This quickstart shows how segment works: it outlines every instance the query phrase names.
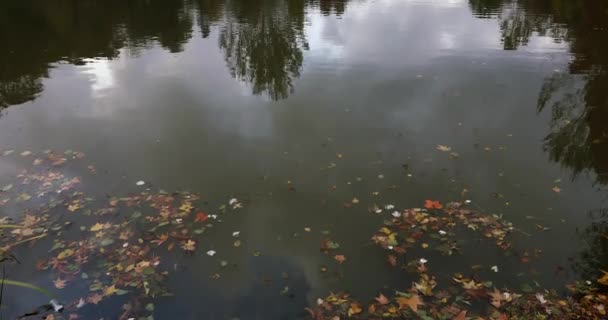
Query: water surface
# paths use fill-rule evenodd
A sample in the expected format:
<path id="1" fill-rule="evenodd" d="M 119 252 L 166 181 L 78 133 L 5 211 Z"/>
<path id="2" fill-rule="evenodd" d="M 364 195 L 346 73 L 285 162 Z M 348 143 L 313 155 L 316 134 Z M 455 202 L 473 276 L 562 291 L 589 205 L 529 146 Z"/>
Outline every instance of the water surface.
<path id="1" fill-rule="evenodd" d="M 398 282 L 407 288 L 412 279 L 386 267 L 383 253 L 371 245 L 370 237 L 383 221 L 366 209 L 373 204 L 393 204 L 400 208 L 421 206 L 425 199 L 470 200 L 479 209 L 503 215 L 521 230 L 513 235 L 515 245 L 526 250 L 542 249 L 542 257 L 531 266 L 514 262 L 493 247 L 482 255 L 472 250 L 455 260 L 462 267 L 478 263 L 501 266 L 494 282 L 518 287 L 533 269 L 534 279 L 547 288 L 560 288 L 571 279 L 594 279 L 607 262 L 604 212 L 608 169 L 607 84 L 608 53 L 607 6 L 599 2 L 526 1 L 304 0 L 69 1 L 5 1 L 0 4 L 0 103 L 4 108 L 0 121 L 0 150 L 80 150 L 97 168 L 98 176 L 84 187 L 100 197 L 141 191 L 135 182 L 144 179 L 154 189 L 194 191 L 214 205 L 234 197 L 246 200 L 246 208 L 209 232 L 195 256 L 167 255 L 162 262 L 175 270 L 168 279 L 175 296 L 156 301 L 156 318 L 205 319 L 295 319 L 307 317 L 304 308 L 329 291 L 349 291 L 363 300 Z M 11 288 L 4 296 L 9 319 L 45 302 L 45 297 Z M 27 268 L 7 268 L 9 277 L 52 288 L 52 275 Z M 318 249 L 324 231 L 340 242 L 347 262 L 338 266 Z M 1 181 L 8 183 L 20 165 L 32 160 L 18 157 L 0 157 Z M 88 317 L 119 317 L 121 305 L 109 303 L 86 309 Z M 448 275 L 454 266 L 433 255 L 429 263 Z M 55 293 L 66 301 L 87 293 L 68 287 Z M 212 280 L 221 259 L 239 266 Z M 16 251 L 24 265 L 38 259 L 32 251 Z M 233 248 L 231 233 L 238 230 L 245 247 Z M 358 208 L 344 207 L 354 196 L 362 201 Z M 437 145 L 448 145 L 458 156 L 436 150 Z M 211 248 L 219 252 L 212 258 L 203 253 Z M 6 209 L 3 215 L 17 216 L 21 213 Z M 327 264 L 337 272 L 319 272 Z"/>

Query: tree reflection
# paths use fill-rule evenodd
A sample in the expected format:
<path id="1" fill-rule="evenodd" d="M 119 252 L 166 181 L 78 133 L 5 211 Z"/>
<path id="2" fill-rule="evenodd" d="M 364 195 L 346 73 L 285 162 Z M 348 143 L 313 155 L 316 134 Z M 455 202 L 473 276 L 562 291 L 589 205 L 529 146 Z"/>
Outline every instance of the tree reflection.
<path id="1" fill-rule="evenodd" d="M 603 275 L 601 271 L 606 269 L 608 260 L 608 212 L 604 209 L 600 209 L 589 213 L 595 221 L 585 228 L 577 232 L 583 242 L 583 249 L 580 254 L 578 259 L 574 261 L 573 267 L 576 272 L 580 274 L 583 279 L 587 279 L 593 281 Z"/>
<path id="2" fill-rule="evenodd" d="M 260 0 L 256 1 L 240 0 L 232 0 L 227 3 L 228 9 L 225 24 L 220 31 L 219 44 L 224 53 L 226 62 L 232 75 L 236 78 L 250 83 L 254 94 L 266 93 L 274 100 L 286 98 L 293 90 L 293 79 L 299 76 L 303 60 L 302 49 L 307 47 L 304 31 L 304 22 L 303 18 L 304 6 L 304 1 Z"/>
<path id="3" fill-rule="evenodd" d="M 470 6 L 477 17 L 497 17 L 500 22 L 504 49 L 514 49 L 527 44 L 532 34 L 551 37 L 556 41 L 568 41 L 573 59 L 570 64 L 568 73 L 557 73 L 546 79 L 538 98 L 537 109 L 539 113 L 550 108 L 551 116 L 550 124 L 551 132 L 546 136 L 544 146 L 551 159 L 571 169 L 574 176 L 584 172 L 595 172 L 596 181 L 602 184 L 608 183 L 608 121 L 608 93 L 605 89 L 608 85 L 608 32 L 608 2 L 579 0 L 571 1 L 538 1 L 524 0 L 518 1 L 470 0 Z"/>
<path id="4" fill-rule="evenodd" d="M 0 53 L 0 107 L 23 103 L 34 99 L 43 90 L 42 79 L 48 76 L 48 71 L 52 64 L 61 61 L 79 64 L 86 58 L 103 58 L 112 59 L 117 57 L 121 48 L 130 48 L 135 51 L 139 47 L 157 43 L 172 52 L 183 51 L 183 45 L 191 35 L 192 27 L 191 15 L 184 2 L 157 0 L 126 1 L 112 0 L 103 1 L 87 0 L 62 0 L 54 1 L 34 0 L 12 1 L 0 1 L 0 43 L 3 48 Z"/>
<path id="5" fill-rule="evenodd" d="M 555 41 L 560 42 L 567 36 L 567 29 L 559 21 L 559 16 L 550 14 L 552 3 L 545 1 L 507 0 L 469 0 L 469 4 L 474 15 L 479 18 L 497 18 L 500 22 L 501 41 L 505 50 L 515 50 L 522 46 L 527 45 L 533 34 L 552 37 Z"/>
<path id="6" fill-rule="evenodd" d="M 537 109 L 539 113 L 546 110 L 550 111 L 550 133 L 544 138 L 544 147 L 551 159 L 570 169 L 574 177 L 585 172 L 594 173 L 596 183 L 603 185 L 608 184 L 608 89 L 608 8 L 608 2 L 577 0 L 523 1 L 509 1 L 501 3 L 497 15 L 501 21 L 502 35 L 505 49 L 514 49 L 526 44 L 531 34 L 535 33 L 552 37 L 557 41 L 568 41 L 572 59 L 567 73 L 556 72 L 545 80 L 538 98 Z M 608 210 L 603 209 L 590 212 L 593 223 L 578 232 L 585 245 L 579 257 L 573 261 L 573 267 L 584 279 L 595 280 L 600 276 L 601 270 L 606 270 L 608 261 Z M 471 6 L 478 16 L 485 16 L 497 8 L 496 0 L 471 0 Z M 505 7 L 519 9 L 505 14 Z"/>
<path id="7" fill-rule="evenodd" d="M 33 100 L 42 92 L 44 79 L 53 63 L 64 62 L 80 64 L 88 58 L 116 58 L 123 48 L 135 55 L 143 48 L 159 45 L 171 52 L 181 52 L 185 43 L 192 37 L 195 20 L 203 38 L 210 37 L 213 25 L 219 25 L 219 45 L 224 54 L 230 73 L 236 78 L 251 84 L 253 94 L 266 94 L 273 100 L 286 98 L 293 90 L 293 82 L 300 74 L 303 61 L 303 50 L 309 49 L 304 32 L 306 7 L 318 7 L 322 13 L 341 15 L 346 7 L 347 0 L 184 0 L 180 1 L 150 0 L 123 1 L 119 0 L 59 0 L 51 2 L 43 0 L 0 1 L 0 42 L 3 48 L 0 53 L 0 108 Z"/>

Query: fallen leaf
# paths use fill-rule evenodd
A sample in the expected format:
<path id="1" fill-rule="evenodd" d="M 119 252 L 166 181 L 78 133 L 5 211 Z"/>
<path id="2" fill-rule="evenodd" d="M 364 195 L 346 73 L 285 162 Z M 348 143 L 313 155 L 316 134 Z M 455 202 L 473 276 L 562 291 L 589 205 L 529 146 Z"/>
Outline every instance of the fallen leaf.
<path id="1" fill-rule="evenodd" d="M 608 272 L 601 270 L 600 270 L 603 274 L 603 276 L 601 278 L 597 279 L 597 282 L 603 285 L 608 285 Z"/>
<path id="2" fill-rule="evenodd" d="M 193 252 L 195 249 L 196 242 L 192 240 L 188 239 L 182 246 L 182 249 L 189 252 Z"/>
<path id="3" fill-rule="evenodd" d="M 346 257 L 343 255 L 335 255 L 334 258 L 337 262 L 341 264 L 342 263 L 345 261 L 346 261 Z"/>
<path id="4" fill-rule="evenodd" d="M 389 302 L 388 298 L 381 293 L 380 294 L 378 297 L 375 297 L 375 300 L 382 305 L 385 305 L 389 303 Z"/>
<path id="5" fill-rule="evenodd" d="M 491 298 L 491 304 L 495 307 L 500 309 L 501 303 L 504 298 L 503 294 L 495 288 L 494 287 L 494 291 L 490 293 L 489 294 Z"/>
<path id="6" fill-rule="evenodd" d="M 61 252 L 57 255 L 57 259 L 60 260 L 65 259 L 73 255 L 74 254 L 74 250 L 72 249 L 67 249 Z"/>
<path id="7" fill-rule="evenodd" d="M 208 215 L 204 212 L 201 211 L 197 213 L 195 218 L 195 222 L 199 223 L 202 222 L 206 221 L 208 219 Z"/>
<path id="8" fill-rule="evenodd" d="M 105 296 L 109 296 L 114 294 L 118 291 L 117 290 L 115 286 L 116 285 L 113 285 L 106 288 L 105 287 L 104 294 Z"/>
<path id="9" fill-rule="evenodd" d="M 100 223 L 97 223 L 93 225 L 90 229 L 90 231 L 95 232 L 99 231 L 103 229 L 104 229 L 104 225 Z"/>
<path id="10" fill-rule="evenodd" d="M 447 152 L 448 152 L 452 150 L 451 147 L 450 147 L 446 145 L 437 145 L 436 149 L 440 151 Z"/>
<path id="11" fill-rule="evenodd" d="M 351 302 L 350 307 L 348 310 L 348 316 L 350 317 L 353 315 L 358 314 L 362 312 L 362 309 L 360 305 L 356 303 L 352 303 Z"/>
<path id="12" fill-rule="evenodd" d="M 419 296 L 417 294 L 413 294 L 411 298 L 399 297 L 396 298 L 397 303 L 399 304 L 399 308 L 400 310 L 406 307 L 408 307 L 413 311 L 417 313 L 418 307 L 419 305 L 423 305 L 423 303 Z"/>
<path id="13" fill-rule="evenodd" d="M 57 289 L 61 289 L 65 288 L 66 284 L 66 280 L 65 280 L 58 278 L 57 279 L 53 281 L 54 285 Z"/>
<path id="14" fill-rule="evenodd" d="M 424 207 L 428 209 L 441 209 L 443 208 L 442 204 L 438 201 L 434 200 L 425 200 L 425 202 Z"/>
<path id="15" fill-rule="evenodd" d="M 94 304 L 98 304 L 103 298 L 104 296 L 97 293 L 96 293 L 88 297 L 87 298 L 87 302 Z"/>
<path id="16" fill-rule="evenodd" d="M 552 191 L 556 193 L 560 193 L 562 189 L 560 187 L 556 186 L 555 185 L 552 189 Z"/>

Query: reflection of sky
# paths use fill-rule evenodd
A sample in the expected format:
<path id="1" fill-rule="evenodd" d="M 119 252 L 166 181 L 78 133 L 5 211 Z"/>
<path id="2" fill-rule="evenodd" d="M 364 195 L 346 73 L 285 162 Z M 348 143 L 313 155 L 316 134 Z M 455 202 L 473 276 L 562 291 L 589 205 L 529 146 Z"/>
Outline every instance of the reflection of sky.
<path id="1" fill-rule="evenodd" d="M 566 67 L 568 59 L 564 46 L 544 37 L 533 37 L 528 46 L 516 51 L 502 51 L 498 21 L 472 18 L 467 1 L 416 1 L 382 0 L 349 2 L 343 17 L 321 16 L 315 9 L 308 12 L 306 33 L 311 51 L 305 52 L 302 76 L 294 81 L 295 93 L 285 100 L 274 102 L 252 94 L 248 85 L 230 77 L 214 31 L 207 40 L 195 35 L 185 46 L 185 52 L 173 54 L 157 47 L 144 50 L 135 58 L 124 51 L 114 60 L 94 60 L 83 66 L 57 66 L 46 81 L 43 96 L 23 108 L 11 110 L 0 119 L 0 143 L 17 148 L 83 150 L 121 184 L 144 179 L 169 190 L 188 189 L 224 197 L 258 192 L 259 176 L 270 175 L 283 191 L 286 179 L 300 182 L 297 194 L 307 200 L 297 204 L 279 197 L 250 210 L 233 229 L 241 230 L 248 243 L 258 244 L 271 254 L 294 255 L 288 260 L 297 264 L 315 287 L 324 285 L 317 268 L 327 260 L 318 253 L 318 245 L 298 251 L 276 242 L 277 235 L 290 235 L 308 225 L 323 227 L 346 219 L 337 208 L 309 211 L 310 205 L 321 203 L 319 185 L 338 184 L 357 175 L 376 176 L 381 169 L 397 183 L 403 183 L 401 165 L 407 161 L 423 178 L 392 199 L 410 205 L 428 196 L 453 196 L 462 190 L 435 177 L 444 168 L 479 199 L 487 199 L 487 192 L 500 191 L 512 199 L 511 218 L 521 218 L 521 212 L 546 217 L 546 206 L 560 207 L 562 217 L 580 210 L 578 202 L 597 203 L 588 181 L 564 182 L 564 194 L 560 199 L 549 193 L 552 181 L 564 174 L 556 164 L 549 164 L 541 146 L 547 128 L 543 118 L 536 115 L 535 104 L 542 81 L 553 69 Z M 451 144 L 465 161 L 449 161 L 434 151 L 437 144 Z M 354 162 L 330 172 L 318 170 L 334 159 L 338 151 Z M 228 292 L 250 287 L 245 271 L 229 279 L 232 286 L 220 290 Z M 366 226 L 357 226 L 353 218 L 353 230 L 345 230 L 343 237 L 356 237 L 361 244 L 369 240 Z M 472 144 L 509 145 L 509 152 L 480 153 Z M 371 183 L 360 191 L 364 196 L 386 185 Z M 386 167 L 372 169 L 368 164 L 382 157 Z M 318 147 L 330 139 L 335 142 L 331 150 Z M 572 239 L 564 236 L 556 241 L 565 247 Z M 374 271 L 373 267 L 361 261 L 360 270 Z M 571 230 L 555 224 L 555 233 Z M 229 244 L 217 252 L 233 250 Z M 583 216 L 571 217 L 580 224 Z M 345 193 L 339 203 L 353 194 Z"/>

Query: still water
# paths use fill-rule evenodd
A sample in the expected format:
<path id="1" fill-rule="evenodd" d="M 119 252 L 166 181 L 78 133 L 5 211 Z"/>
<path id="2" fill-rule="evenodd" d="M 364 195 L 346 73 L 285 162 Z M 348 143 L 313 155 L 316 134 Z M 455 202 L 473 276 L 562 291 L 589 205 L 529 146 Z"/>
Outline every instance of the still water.
<path id="1" fill-rule="evenodd" d="M 80 150 L 98 171 L 93 183 L 82 182 L 97 197 L 141 192 L 136 182 L 143 179 L 151 190 L 190 190 L 215 205 L 234 197 L 244 201 L 244 207 L 205 234 L 195 255 L 158 253 L 170 273 L 167 284 L 175 296 L 156 300 L 154 314 L 157 319 L 306 319 L 305 308 L 330 291 L 347 291 L 365 301 L 387 287 L 408 287 L 413 279 L 387 267 L 384 255 L 369 239 L 382 222 L 367 206 L 391 203 L 399 208 L 420 207 L 426 198 L 447 201 L 466 199 L 485 211 L 503 215 L 517 227 L 513 245 L 543 253 L 532 265 L 522 265 L 490 247 L 482 254 L 474 249 L 447 263 L 440 255 L 427 257 L 437 272 L 449 273 L 472 264 L 498 265 L 501 271 L 492 276 L 496 284 L 518 287 L 533 272 L 535 281 L 548 288 L 562 288 L 566 280 L 595 278 L 608 264 L 605 211 L 608 175 L 608 6 L 600 1 L 468 0 L 272 0 L 26 1 L 4 0 L 0 4 L 0 150 Z M 49 250 L 43 240 L 32 248 L 16 250 L 21 266 L 7 266 L 7 277 L 49 288 L 63 302 L 88 294 L 88 285 L 53 288 L 53 274 L 30 267 Z M 11 319 L 49 300 L 27 290 L 13 287 L 4 289 L 4 315 Z M 107 301 L 83 307 L 84 318 L 118 318 L 122 311 L 120 302 Z M 339 266 L 318 248 L 326 234 L 338 241 L 347 260 Z M 5 185 L 29 158 L 0 157 L 0 176 Z M 234 248 L 232 232 L 239 231 L 243 247 Z M 357 209 L 343 205 L 355 197 L 362 202 Z M 21 213 L 6 207 L 1 214 L 14 217 Z M 221 259 L 230 262 L 229 270 L 219 268 Z M 437 151 L 437 145 L 449 146 L 450 152 Z M 217 252 L 212 258 L 204 253 L 211 248 Z M 329 265 L 332 272 L 319 271 Z"/>

